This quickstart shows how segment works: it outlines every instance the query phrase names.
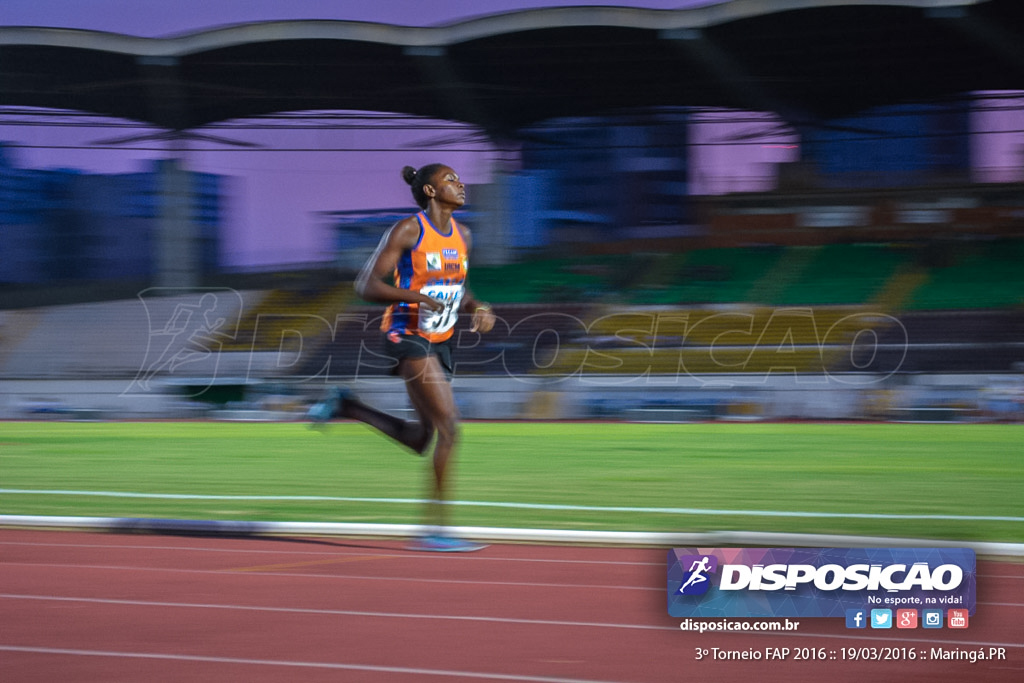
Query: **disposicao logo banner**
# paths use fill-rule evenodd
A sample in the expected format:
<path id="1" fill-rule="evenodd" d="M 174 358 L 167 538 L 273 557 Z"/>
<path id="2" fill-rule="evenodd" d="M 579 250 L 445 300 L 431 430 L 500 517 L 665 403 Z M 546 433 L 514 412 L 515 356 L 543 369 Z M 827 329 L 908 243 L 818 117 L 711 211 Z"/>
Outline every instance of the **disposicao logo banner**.
<path id="1" fill-rule="evenodd" d="M 970 615 L 974 615 L 976 598 L 976 558 L 973 550 L 965 548 L 681 548 L 668 551 L 668 615 L 675 617 L 843 617 L 852 609 L 966 609 Z"/>

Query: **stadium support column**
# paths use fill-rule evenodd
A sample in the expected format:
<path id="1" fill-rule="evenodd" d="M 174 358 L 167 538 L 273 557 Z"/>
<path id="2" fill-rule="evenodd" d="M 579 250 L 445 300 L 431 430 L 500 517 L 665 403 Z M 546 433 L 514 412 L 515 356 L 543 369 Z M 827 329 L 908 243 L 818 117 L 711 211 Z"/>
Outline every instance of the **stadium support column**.
<path id="1" fill-rule="evenodd" d="M 193 215 L 193 195 L 190 175 L 176 158 L 158 162 L 158 196 L 159 200 L 155 262 L 156 268 L 155 283 L 159 287 L 192 288 L 199 286 L 200 276 L 198 243 Z"/>
<path id="2" fill-rule="evenodd" d="M 159 287 L 192 288 L 200 284 L 200 256 L 194 216 L 194 203 L 191 176 L 184 166 L 185 149 L 183 132 L 187 127 L 186 97 L 179 72 L 179 59 L 172 56 L 147 56 L 138 58 L 139 69 L 147 88 L 149 119 L 166 131 L 153 137 L 170 141 L 169 158 L 157 163 L 157 223 L 154 243 L 154 284 Z"/>

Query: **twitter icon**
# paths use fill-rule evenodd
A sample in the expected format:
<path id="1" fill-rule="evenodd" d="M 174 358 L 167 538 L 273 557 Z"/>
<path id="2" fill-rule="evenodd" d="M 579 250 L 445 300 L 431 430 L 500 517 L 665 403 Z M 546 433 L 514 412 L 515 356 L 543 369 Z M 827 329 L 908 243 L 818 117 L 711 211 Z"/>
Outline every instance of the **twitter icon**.
<path id="1" fill-rule="evenodd" d="M 888 629 L 892 628 L 892 611 L 889 609 L 871 609 L 871 624 L 872 628 L 881 629 Z"/>

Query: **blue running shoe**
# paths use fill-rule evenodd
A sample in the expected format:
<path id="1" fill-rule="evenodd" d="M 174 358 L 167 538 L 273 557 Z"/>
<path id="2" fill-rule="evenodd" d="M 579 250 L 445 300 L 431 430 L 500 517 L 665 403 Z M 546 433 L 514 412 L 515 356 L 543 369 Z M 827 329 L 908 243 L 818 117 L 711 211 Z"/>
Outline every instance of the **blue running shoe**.
<path id="1" fill-rule="evenodd" d="M 436 535 L 430 535 L 415 539 L 408 547 L 412 550 L 434 552 L 472 552 L 484 549 L 487 545 L 473 542 L 467 540 L 444 536 Z"/>
<path id="2" fill-rule="evenodd" d="M 341 400 L 345 393 L 339 387 L 330 387 L 324 398 L 311 406 L 307 412 L 307 418 L 315 425 L 323 424 L 327 422 L 336 415 L 339 409 Z"/>

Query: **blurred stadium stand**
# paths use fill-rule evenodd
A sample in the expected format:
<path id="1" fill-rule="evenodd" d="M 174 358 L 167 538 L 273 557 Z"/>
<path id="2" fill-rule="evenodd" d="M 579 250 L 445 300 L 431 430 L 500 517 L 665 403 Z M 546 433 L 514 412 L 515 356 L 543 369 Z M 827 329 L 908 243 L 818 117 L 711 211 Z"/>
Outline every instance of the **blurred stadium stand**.
<path id="1" fill-rule="evenodd" d="M 1024 372 L 1024 276 L 1019 268 L 1022 240 L 1001 241 L 921 251 L 878 244 L 696 250 L 672 255 L 616 255 L 577 260 L 545 260 L 477 270 L 479 296 L 494 300 L 499 323 L 490 335 L 473 335 L 463 319 L 456 330 L 457 379 L 525 380 L 532 386 L 515 415 L 648 419 L 754 419 L 779 410 L 779 401 L 762 393 L 710 392 L 703 386 L 719 375 L 730 385 L 792 379 L 799 376 L 881 378 L 861 391 L 860 416 L 928 415 L 956 419 L 982 415 L 981 404 L 1020 406 L 1016 398 L 991 402 L 993 386 L 1016 397 L 1013 380 Z M 0 317 L 0 378 L 8 382 L 120 380 L 120 393 L 181 393 L 214 384 L 243 386 L 280 383 L 298 406 L 326 382 L 364 381 L 388 376 L 391 362 L 379 353 L 381 308 L 356 301 L 347 280 L 264 290 L 209 289 L 190 294 L 5 310 Z M 975 406 L 939 412 L 925 391 L 917 401 L 926 405 L 881 407 L 885 393 L 900 387 L 905 398 L 922 375 L 960 377 L 965 386 L 940 403 Z M 607 388 L 583 392 L 570 407 L 559 396 L 558 382 L 603 376 L 622 383 L 650 382 L 656 376 L 697 384 L 689 390 L 643 389 L 638 396 Z M 668 294 L 661 303 L 652 304 L 652 293 Z"/>
<path id="2" fill-rule="evenodd" d="M 472 218 L 495 221 L 512 246 L 478 243 L 494 256 L 472 270 L 471 283 L 501 318 L 494 334 L 477 338 L 460 322 L 457 381 L 472 386 L 466 416 L 699 418 L 1020 417 L 1024 369 L 1024 193 L 1020 174 L 995 184 L 970 159 L 971 116 L 980 93 L 1002 92 L 1012 104 L 1024 90 L 1024 20 L 1017 0 L 996 0 L 926 7 L 912 0 L 850 4 L 810 1 L 779 11 L 756 1 L 660 13 L 633 8 L 562 8 L 489 16 L 435 28 L 382 27 L 344 22 L 270 22 L 149 40 L 89 31 L 0 26 L 0 103 L 28 116 L 34 108 L 100 113 L 154 126 L 175 146 L 208 124 L 287 112 L 338 110 L 392 112 L 465 122 L 491 141 L 514 141 L 524 172 L 481 194 L 517 198 Z M 206 227 L 166 218 L 167 187 L 189 178 L 171 159 L 134 179 L 29 171 L 0 158 L 0 212 L 6 251 L 0 312 L 0 415 L 20 415 L 24 406 L 89 405 L 106 414 L 168 414 L 167 396 L 195 402 L 300 405 L 329 382 L 384 377 L 389 364 L 376 353 L 380 307 L 366 307 L 352 297 L 349 280 L 391 212 L 327 211 L 352 250 L 338 254 L 335 271 L 257 278 L 215 272 L 222 185 L 212 176 L 190 197 Z M 775 190 L 696 196 L 686 146 L 689 112 L 773 112 L 800 145 L 800 161 L 771 163 Z M 140 247 L 167 236 L 193 263 L 175 262 L 173 249 Z M 182 275 L 182 290 L 153 291 L 171 275 Z M 92 196 L 97 206 L 82 210 L 71 199 Z"/>

